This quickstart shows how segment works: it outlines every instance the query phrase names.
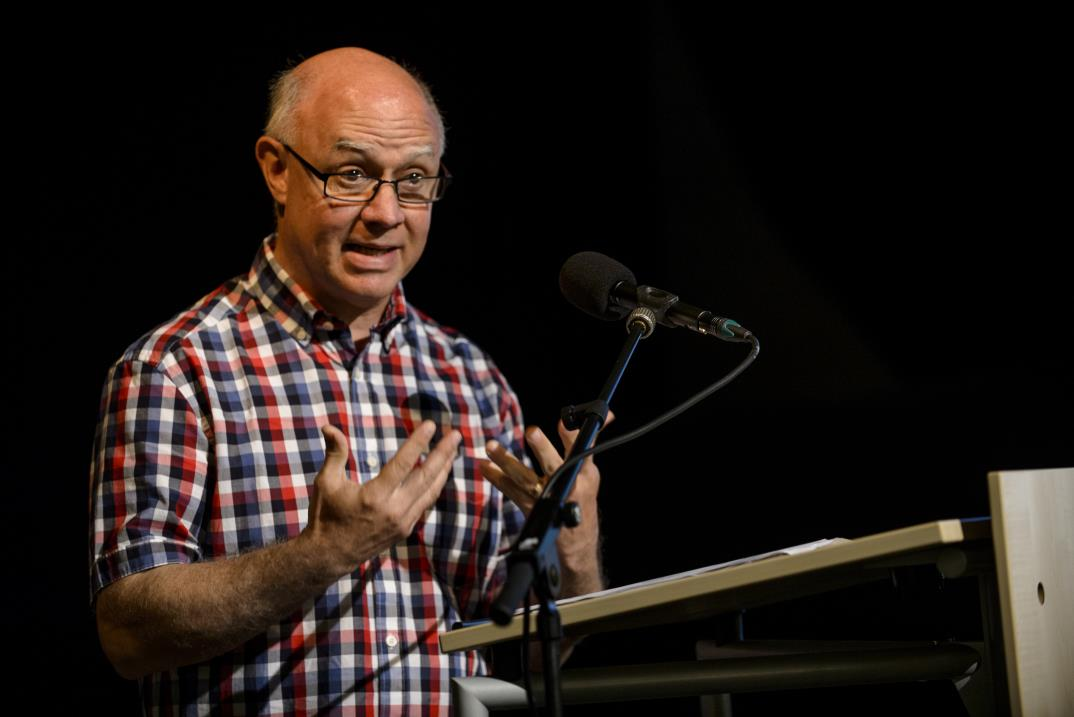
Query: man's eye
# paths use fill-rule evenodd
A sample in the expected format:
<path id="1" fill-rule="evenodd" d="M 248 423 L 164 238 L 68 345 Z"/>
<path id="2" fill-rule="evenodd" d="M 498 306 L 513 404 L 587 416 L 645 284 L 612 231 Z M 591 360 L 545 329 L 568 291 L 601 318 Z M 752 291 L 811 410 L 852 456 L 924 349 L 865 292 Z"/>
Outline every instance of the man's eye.
<path id="1" fill-rule="evenodd" d="M 351 183 L 359 183 L 368 179 L 362 172 L 361 170 L 355 169 L 346 170 L 338 174 L 338 180 L 344 184 Z"/>
<path id="2" fill-rule="evenodd" d="M 414 172 L 407 175 L 399 181 L 402 183 L 416 184 L 426 177 L 420 173 Z"/>

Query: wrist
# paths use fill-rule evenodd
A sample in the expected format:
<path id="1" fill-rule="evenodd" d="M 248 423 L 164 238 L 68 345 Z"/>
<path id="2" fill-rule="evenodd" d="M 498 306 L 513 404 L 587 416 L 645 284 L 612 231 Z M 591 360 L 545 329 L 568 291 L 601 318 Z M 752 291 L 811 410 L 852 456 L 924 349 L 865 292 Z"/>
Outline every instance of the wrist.
<path id="1" fill-rule="evenodd" d="M 341 577 L 353 571 L 354 567 L 341 555 L 335 542 L 319 531 L 314 530 L 308 525 L 291 543 L 294 549 L 300 557 L 300 563 L 306 567 L 311 582 L 327 586 Z"/>
<path id="2" fill-rule="evenodd" d="M 599 546 L 599 535 L 565 535 L 565 531 L 560 534 L 558 546 L 561 569 L 563 573 L 564 596 L 583 594 L 598 591 L 604 588 Z"/>

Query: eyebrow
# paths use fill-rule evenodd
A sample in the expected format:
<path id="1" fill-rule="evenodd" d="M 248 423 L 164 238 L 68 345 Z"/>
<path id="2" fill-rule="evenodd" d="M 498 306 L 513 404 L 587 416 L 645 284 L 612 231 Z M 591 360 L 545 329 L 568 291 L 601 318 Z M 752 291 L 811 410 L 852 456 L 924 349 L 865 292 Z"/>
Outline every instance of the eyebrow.
<path id="1" fill-rule="evenodd" d="M 376 149 L 373 145 L 351 141 L 344 139 L 339 139 L 333 146 L 333 150 L 340 151 L 351 152 L 365 155 L 369 155 L 375 153 Z M 435 156 L 433 145 L 422 145 L 406 157 L 405 161 L 410 162 L 424 156 Z"/>

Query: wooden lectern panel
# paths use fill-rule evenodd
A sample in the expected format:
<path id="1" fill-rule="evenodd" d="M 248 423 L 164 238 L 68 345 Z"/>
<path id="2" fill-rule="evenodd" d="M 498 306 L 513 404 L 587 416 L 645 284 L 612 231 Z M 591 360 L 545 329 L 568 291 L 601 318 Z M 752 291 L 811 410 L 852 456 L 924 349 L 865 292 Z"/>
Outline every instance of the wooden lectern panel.
<path id="1" fill-rule="evenodd" d="M 559 612 L 566 634 L 583 634 L 684 621 L 786 600 L 879 579 L 888 579 L 890 566 L 942 561 L 946 548 L 967 546 L 970 541 L 988 542 L 987 522 L 966 522 L 948 519 L 836 543 L 809 552 L 778 556 L 654 584 L 645 584 L 560 602 Z M 475 648 L 521 637 L 523 619 L 517 614 L 510 624 L 502 627 L 487 621 L 439 634 L 441 649 L 447 652 Z M 531 630 L 536 635 L 536 608 L 531 615 Z"/>
<path id="2" fill-rule="evenodd" d="M 1004 646 L 1012 715 L 1038 717 L 1074 715 L 1074 468 L 1001 472 L 988 474 L 997 577 L 1002 617 Z"/>

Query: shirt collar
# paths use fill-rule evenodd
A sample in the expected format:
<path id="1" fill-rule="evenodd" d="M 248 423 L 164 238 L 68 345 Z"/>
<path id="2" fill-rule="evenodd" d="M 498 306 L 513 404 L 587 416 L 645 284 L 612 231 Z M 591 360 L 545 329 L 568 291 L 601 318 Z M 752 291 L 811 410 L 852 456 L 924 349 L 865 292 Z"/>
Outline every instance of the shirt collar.
<path id="1" fill-rule="evenodd" d="M 270 312 L 285 330 L 304 346 L 309 344 L 318 329 L 347 329 L 346 323 L 329 313 L 290 276 L 279 263 L 274 254 L 275 233 L 264 239 L 251 267 L 247 280 L 247 288 L 257 301 Z M 393 291 L 381 319 L 370 331 L 386 341 L 393 328 L 408 319 L 408 309 L 401 283 Z"/>

